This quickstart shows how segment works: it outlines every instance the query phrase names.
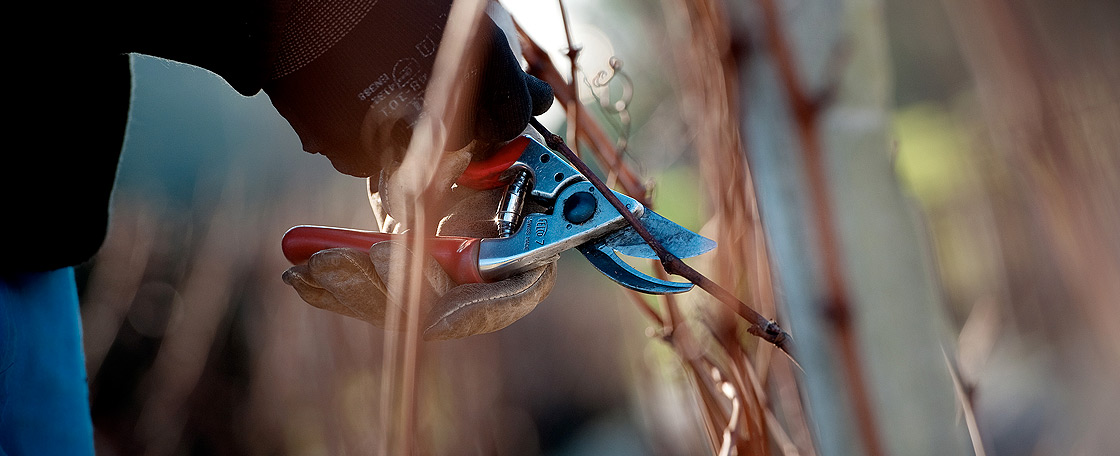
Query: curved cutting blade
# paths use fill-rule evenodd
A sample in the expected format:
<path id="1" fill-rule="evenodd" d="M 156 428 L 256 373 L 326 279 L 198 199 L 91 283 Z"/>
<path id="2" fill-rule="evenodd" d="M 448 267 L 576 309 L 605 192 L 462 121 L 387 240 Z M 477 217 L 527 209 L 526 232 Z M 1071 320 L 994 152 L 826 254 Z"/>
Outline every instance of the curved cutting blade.
<path id="1" fill-rule="evenodd" d="M 690 258 L 708 252 L 717 246 L 716 242 L 687 229 L 646 208 L 640 219 L 652 235 L 670 252 L 679 258 Z M 659 258 L 654 251 L 631 226 L 627 225 L 604 238 L 600 242 L 612 248 L 620 254 L 640 258 L 655 259 Z"/>
<path id="2" fill-rule="evenodd" d="M 602 273 L 621 285 L 630 289 L 649 294 L 668 294 L 685 292 L 693 287 L 693 283 L 682 283 L 667 281 L 655 278 L 638 271 L 620 259 L 615 252 L 615 248 L 600 242 L 582 244 L 576 248 Z"/>

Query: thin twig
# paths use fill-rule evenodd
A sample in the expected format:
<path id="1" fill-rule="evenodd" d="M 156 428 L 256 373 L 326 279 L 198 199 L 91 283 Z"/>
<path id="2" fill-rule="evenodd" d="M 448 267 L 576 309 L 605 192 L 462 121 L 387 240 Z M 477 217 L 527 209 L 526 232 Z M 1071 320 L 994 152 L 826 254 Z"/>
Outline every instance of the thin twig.
<path id="1" fill-rule="evenodd" d="M 554 89 L 555 96 L 574 121 L 570 120 L 569 124 L 579 124 L 575 137 L 583 140 L 599 163 L 603 165 L 612 175 L 617 177 L 623 191 L 647 207 L 651 207 L 650 190 L 623 161 L 621 154 L 597 123 L 593 121 L 580 103 L 573 84 L 564 84 L 563 78 L 546 54 L 527 34 L 523 29 L 517 26 L 521 40 L 524 55 L 529 63 L 529 73 L 549 83 Z M 641 302 L 639 308 L 662 326 L 662 336 L 669 335 L 681 319 L 677 315 L 677 307 L 674 297 L 666 295 L 663 299 L 667 310 L 664 316 L 659 316 L 636 294 L 633 299 Z M 573 45 L 569 35 L 569 48 Z"/>
<path id="2" fill-rule="evenodd" d="M 666 0 L 667 17 L 671 38 L 675 67 L 681 79 L 683 116 L 690 128 L 716 216 L 720 247 L 712 261 L 723 266 L 713 270 L 721 277 L 713 277 L 740 294 L 759 310 L 773 315 L 777 309 L 765 237 L 760 220 L 750 168 L 746 158 L 747 146 L 740 128 L 747 113 L 741 102 L 739 68 L 753 55 L 748 35 L 734 32 L 721 2 L 701 0 Z M 735 359 L 740 369 L 754 367 L 760 383 L 769 377 L 773 352 L 771 347 L 761 343 L 752 353 L 738 336 L 732 315 L 720 312 L 713 321 L 721 327 L 711 329 L 719 332 L 722 349 Z M 782 400 L 785 422 L 796 430 L 800 451 L 813 452 L 813 443 L 800 404 L 797 387 L 790 364 L 778 363 L 780 377 L 773 379 L 778 392 L 785 393 Z M 763 417 L 761 421 L 772 430 L 780 427 L 773 418 Z M 774 440 L 788 448 L 787 441 L 773 431 Z M 761 401 L 764 397 L 760 388 L 756 393 Z"/>
<path id="3" fill-rule="evenodd" d="M 721 423 L 727 423 L 731 419 L 729 410 L 725 410 L 723 405 L 716 400 L 716 395 L 719 391 L 719 387 L 712 378 L 710 370 L 704 368 L 699 359 L 681 358 L 696 385 L 696 390 L 699 397 L 701 409 L 701 415 L 705 422 L 705 428 L 711 450 L 715 453 L 720 449 L 718 430 L 722 428 Z"/>
<path id="4" fill-rule="evenodd" d="M 734 428 L 729 441 L 734 448 L 748 451 L 742 454 L 761 454 L 766 444 L 750 437 L 751 432 L 747 428 L 758 430 L 768 421 L 764 416 L 752 422 L 747 419 L 747 409 L 740 408 L 733 421 L 729 413 L 731 404 L 721 401 L 726 398 L 711 376 L 718 375 L 727 378 L 742 378 L 742 373 L 724 373 L 709 357 L 704 355 L 702 346 L 685 322 L 672 295 L 664 296 L 663 315 L 659 315 L 635 292 L 631 297 L 638 303 L 639 309 L 661 324 L 660 338 L 676 353 L 686 369 L 696 381 L 696 387 L 703 405 L 701 409 L 712 450 L 719 451 L 721 431 Z M 587 120 L 578 136 L 612 177 L 617 175 L 623 190 L 650 208 L 649 188 L 638 180 L 633 172 L 621 158 L 614 142 L 608 140 L 594 120 L 589 118 L 574 94 L 547 57 L 523 30 L 519 30 L 529 67 L 529 72 L 553 85 L 556 97 L 569 113 L 576 112 L 579 118 Z M 735 397 L 748 401 L 739 404 L 751 403 L 760 407 L 759 398 L 749 399 L 749 391 L 739 382 Z M 655 276 L 666 279 L 667 275 L 661 263 L 654 261 Z M 723 357 L 733 358 L 726 344 L 717 344 L 714 348 L 724 351 Z M 739 351 L 741 347 L 737 342 L 732 348 Z"/>
<path id="5" fill-rule="evenodd" d="M 678 325 L 683 323 L 684 319 L 680 315 L 679 308 L 672 294 L 661 295 L 665 303 L 666 313 L 663 323 L 663 327 L 668 335 L 678 332 Z M 663 280 L 667 279 L 667 274 L 664 269 L 657 260 L 651 260 L 656 277 Z"/>
<path id="6" fill-rule="evenodd" d="M 976 456 L 986 456 L 986 452 L 976 417 L 973 401 L 968 391 L 960 374 L 960 370 L 956 362 L 950 358 L 948 353 L 943 346 L 942 351 L 943 356 L 955 388 L 960 403 L 970 437 L 974 452 Z"/>
<path id="7" fill-rule="evenodd" d="M 570 22 L 566 7 L 563 0 L 558 0 L 565 32 L 566 40 L 568 47 L 566 54 L 570 62 L 570 72 L 569 89 L 571 92 L 572 99 L 576 105 L 579 105 L 578 86 L 577 82 L 578 70 L 578 66 L 577 62 L 581 47 L 575 45 L 573 39 Z M 567 140 L 574 145 L 578 153 L 579 148 L 578 146 L 580 122 L 578 110 L 568 110 L 569 135 Z"/>
<path id="8" fill-rule="evenodd" d="M 581 135 L 580 124 L 583 108 L 579 98 L 578 83 L 578 57 L 582 48 L 574 43 L 570 21 L 564 1 L 558 0 L 565 32 L 568 49 L 567 56 L 570 62 L 570 77 L 568 87 L 570 92 L 566 97 L 569 101 L 565 105 L 575 109 L 568 109 L 568 141 L 575 146 L 574 154 L 579 155 L 579 139 Z M 662 298 L 665 302 L 667 311 L 664 318 L 653 318 L 660 323 L 664 332 L 668 334 L 675 330 L 675 322 L 681 320 L 676 315 L 676 303 L 671 295 L 667 295 Z M 628 170 L 621 158 L 621 153 L 617 152 L 613 155 L 619 157 L 615 166 L 608 167 L 611 177 L 618 177 L 617 170 Z M 641 309 L 653 311 L 643 301 Z M 648 199 L 642 203 L 649 207 L 651 203 Z M 643 196 L 649 193 L 649 189 L 644 187 Z M 641 300 L 640 296 L 631 290 L 636 299 Z M 597 156 L 603 156 L 600 152 Z"/>
<path id="9" fill-rule="evenodd" d="M 634 293 L 629 293 L 632 299 L 641 312 L 654 321 L 660 326 L 664 327 L 665 323 L 664 320 L 651 305 L 645 301 L 642 295 L 636 292 Z"/>
<path id="10" fill-rule="evenodd" d="M 405 255 L 407 287 L 404 297 L 407 309 L 405 330 L 401 336 L 404 340 L 400 382 L 401 398 L 397 432 L 390 434 L 399 440 L 400 447 L 394 451 L 404 454 L 418 453 L 416 433 L 419 398 L 417 389 L 421 350 L 421 336 L 420 323 L 424 257 L 426 248 L 424 239 L 435 233 L 434 219 L 427 217 L 428 199 L 434 180 L 435 167 L 431 163 L 438 162 L 447 140 L 447 126 L 459 110 L 472 108 L 461 104 L 463 90 L 470 90 L 461 83 L 458 75 L 465 74 L 475 55 L 471 47 L 486 5 L 482 0 L 472 2 L 455 2 L 451 8 L 424 101 L 425 113 L 419 118 L 400 168 L 397 172 L 412 176 L 417 190 L 416 202 L 404 217 L 414 229 L 409 231 L 406 242 L 411 252 Z"/>
<path id="11" fill-rule="evenodd" d="M 597 161 L 618 174 L 620 186 L 624 192 L 649 207 L 649 190 L 624 162 L 621 156 L 613 148 L 614 143 L 580 104 L 560 73 L 543 49 L 529 37 L 521 27 L 517 26 L 522 42 L 523 53 L 529 64 L 528 73 L 548 83 L 553 89 L 556 99 L 568 113 L 575 112 L 580 122 L 580 139 L 588 144 Z"/>
<path id="12" fill-rule="evenodd" d="M 630 211 L 582 160 L 572 152 L 559 136 L 551 133 L 542 125 L 534 119 L 531 124 L 544 136 L 549 147 L 559 152 L 597 188 L 656 253 L 668 273 L 680 276 L 688 280 L 730 307 L 741 317 L 751 324 L 747 331 L 780 348 L 792 358 L 792 338 L 776 322 L 769 320 L 745 304 L 728 291 L 685 263 L 666 249 Z"/>
<path id="13" fill-rule="evenodd" d="M 806 169 L 809 192 L 825 273 L 825 287 L 824 310 L 835 331 L 836 345 L 843 359 L 842 363 L 859 431 L 868 455 L 884 454 L 863 369 L 863 363 L 857 346 L 850 299 L 840 254 L 838 234 L 834 224 L 834 215 L 829 193 L 819 129 L 823 105 L 831 90 L 826 90 L 822 96 L 812 96 L 806 90 L 784 32 L 773 0 L 759 0 L 769 52 L 775 61 L 781 82 L 794 114 L 794 122 L 800 141 Z"/>

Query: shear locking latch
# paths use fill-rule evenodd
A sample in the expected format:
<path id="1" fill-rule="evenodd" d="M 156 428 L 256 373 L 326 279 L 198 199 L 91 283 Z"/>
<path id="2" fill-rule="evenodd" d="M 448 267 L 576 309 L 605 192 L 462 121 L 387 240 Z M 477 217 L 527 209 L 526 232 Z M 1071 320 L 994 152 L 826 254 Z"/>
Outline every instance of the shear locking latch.
<path id="1" fill-rule="evenodd" d="M 532 175 L 528 169 L 519 169 L 514 178 L 510 182 L 497 209 L 495 220 L 498 231 L 498 237 L 505 238 L 512 236 L 520 221 L 521 214 L 528 189 L 532 186 Z"/>

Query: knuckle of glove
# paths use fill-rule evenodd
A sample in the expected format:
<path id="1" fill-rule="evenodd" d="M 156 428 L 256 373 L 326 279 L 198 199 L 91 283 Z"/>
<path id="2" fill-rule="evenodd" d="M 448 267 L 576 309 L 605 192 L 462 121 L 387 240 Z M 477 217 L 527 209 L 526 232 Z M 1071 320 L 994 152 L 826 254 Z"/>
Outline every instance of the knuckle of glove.
<path id="1" fill-rule="evenodd" d="M 400 297 L 404 296 L 408 285 L 407 257 L 413 255 L 404 244 L 391 241 L 384 241 L 373 245 L 369 252 L 369 257 L 375 270 L 385 287 L 385 293 L 389 301 L 403 312 L 405 310 L 401 307 Z M 423 269 L 422 295 L 421 303 L 431 303 L 455 286 L 454 282 L 432 257 L 425 255 Z"/>
<path id="2" fill-rule="evenodd" d="M 308 261 L 307 265 L 312 278 L 338 302 L 339 306 L 349 312 L 340 312 L 334 309 L 328 309 L 379 325 L 384 321 L 385 295 L 384 286 L 377 274 L 367 252 L 361 250 L 348 248 L 334 248 L 315 253 Z"/>
<path id="3" fill-rule="evenodd" d="M 525 82 L 532 100 L 532 104 L 533 108 L 532 112 L 534 116 L 542 115 L 550 109 L 554 101 L 554 92 L 550 85 L 544 81 L 530 75 L 526 74 Z"/>

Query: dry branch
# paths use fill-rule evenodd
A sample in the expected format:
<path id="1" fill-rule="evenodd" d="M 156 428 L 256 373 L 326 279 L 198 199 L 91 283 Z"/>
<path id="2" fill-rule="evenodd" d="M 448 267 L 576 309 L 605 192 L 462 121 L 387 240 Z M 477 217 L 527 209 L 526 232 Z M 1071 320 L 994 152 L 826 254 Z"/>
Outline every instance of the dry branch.
<path id="1" fill-rule="evenodd" d="M 619 184 L 624 192 L 648 207 L 650 205 L 649 190 L 629 167 L 625 165 L 622 156 L 614 149 L 614 143 L 580 104 L 574 93 L 568 85 L 545 51 L 526 34 L 522 28 L 518 27 L 523 53 L 529 64 L 528 73 L 548 83 L 553 89 L 556 99 L 567 112 L 574 112 L 581 126 L 578 139 L 588 143 L 597 162 L 618 174 Z"/>
<path id="2" fill-rule="evenodd" d="M 664 302 L 664 315 L 659 315 L 639 296 L 631 294 L 641 311 L 662 326 L 661 337 L 678 356 L 693 380 L 713 452 L 720 451 L 720 447 L 737 449 L 738 454 L 766 454 L 766 430 L 788 449 L 789 436 L 770 416 L 774 416 L 764 398 L 755 387 L 748 386 L 744 379 L 758 377 L 752 372 L 741 372 L 752 367 L 744 347 L 724 323 L 718 332 L 709 326 L 713 322 L 702 322 L 720 343 L 705 349 L 689 328 L 671 296 Z M 609 140 L 598 124 L 588 115 L 563 77 L 540 48 L 520 29 L 523 50 L 529 63 L 529 72 L 551 84 L 558 100 L 572 118 L 582 119 L 578 137 L 611 176 L 618 176 L 622 190 L 650 207 L 649 192 L 623 160 L 613 141 Z M 750 287 L 758 301 L 771 303 L 770 280 L 762 241 L 751 190 L 736 200 L 740 205 L 752 208 L 749 214 L 754 229 L 735 245 L 749 245 L 745 259 L 748 268 L 739 271 L 752 278 Z M 694 271 L 693 280 L 714 295 L 730 302 L 735 315 L 745 315 L 752 333 L 769 337 L 771 341 L 780 341 L 783 348 L 788 350 L 791 342 L 781 329 L 741 302 L 731 293 Z M 573 152 L 564 153 L 565 146 L 558 136 L 542 131 L 550 140 L 550 146 L 564 154 L 578 167 L 583 164 Z M 662 265 L 678 273 L 689 266 L 677 259 L 664 263 L 654 262 L 657 277 L 666 278 Z M 731 141 L 720 141 L 716 147 L 731 146 L 731 156 L 741 156 L 741 145 L 735 132 Z M 751 188 L 748 172 L 728 176 L 735 181 L 734 188 Z M 607 186 L 584 166 L 581 170 L 594 183 L 598 181 L 601 191 Z M 738 258 L 741 249 L 734 249 L 723 256 Z M 718 124 L 736 123 L 731 115 Z M 726 313 L 727 321 L 734 327 L 734 315 Z M 723 360 L 741 360 L 730 362 L 716 362 L 711 356 Z M 719 89 L 719 97 L 727 97 L 727 92 Z M 762 382 L 751 381 L 760 389 Z M 739 160 L 735 162 L 745 167 L 745 161 Z M 803 447 L 811 451 L 811 442 Z M 730 217 L 723 223 L 734 223 Z M 713 350 L 705 355 L 701 350 Z"/>
<path id="3" fill-rule="evenodd" d="M 864 365 L 857 344 L 850 300 L 839 245 L 839 238 L 827 182 L 820 132 L 824 103 L 830 90 L 820 95 L 813 95 L 808 92 L 802 79 L 773 0 L 759 0 L 768 50 L 776 65 L 780 81 L 792 109 L 797 133 L 805 163 L 810 200 L 825 273 L 825 287 L 824 310 L 834 328 L 837 347 L 844 358 L 842 363 L 861 438 L 869 455 L 884 454 L 863 369 Z"/>
<path id="4" fill-rule="evenodd" d="M 395 359 L 396 344 L 403 342 L 399 377 L 392 369 L 387 369 L 383 381 L 382 398 L 387 404 L 392 401 L 392 382 L 399 379 L 400 403 L 396 421 L 383 416 L 384 429 L 383 454 L 414 454 L 418 452 L 416 433 L 419 406 L 417 389 L 421 349 L 421 333 L 420 326 L 423 268 L 426 251 L 424 239 L 435 234 L 435 220 L 427 215 L 428 201 L 436 167 L 430 165 L 438 162 L 447 140 L 447 128 L 457 116 L 458 110 L 470 108 L 461 105 L 462 93 L 472 88 L 463 86 L 458 76 L 466 73 L 477 53 L 471 45 L 486 6 L 485 0 L 453 3 L 439 48 L 424 99 L 424 112 L 418 120 L 401 165 L 397 172 L 412 178 L 407 180 L 415 185 L 416 203 L 401 217 L 412 230 L 405 234 L 409 252 L 399 248 L 393 253 L 406 268 L 407 288 L 402 298 L 406 324 L 402 334 L 386 332 L 386 359 Z"/>
<path id="5" fill-rule="evenodd" d="M 549 147 L 559 152 L 587 177 L 590 181 L 622 215 L 627 221 L 651 247 L 660 259 L 667 272 L 683 277 L 707 292 L 728 306 L 751 325 L 748 332 L 780 348 L 791 356 L 792 339 L 777 323 L 766 318 L 742 302 L 734 295 L 687 264 L 667 250 L 625 206 L 603 182 L 593 172 L 563 141 L 560 137 L 550 132 L 542 125 L 534 119 L 533 124 L 545 137 Z"/>

